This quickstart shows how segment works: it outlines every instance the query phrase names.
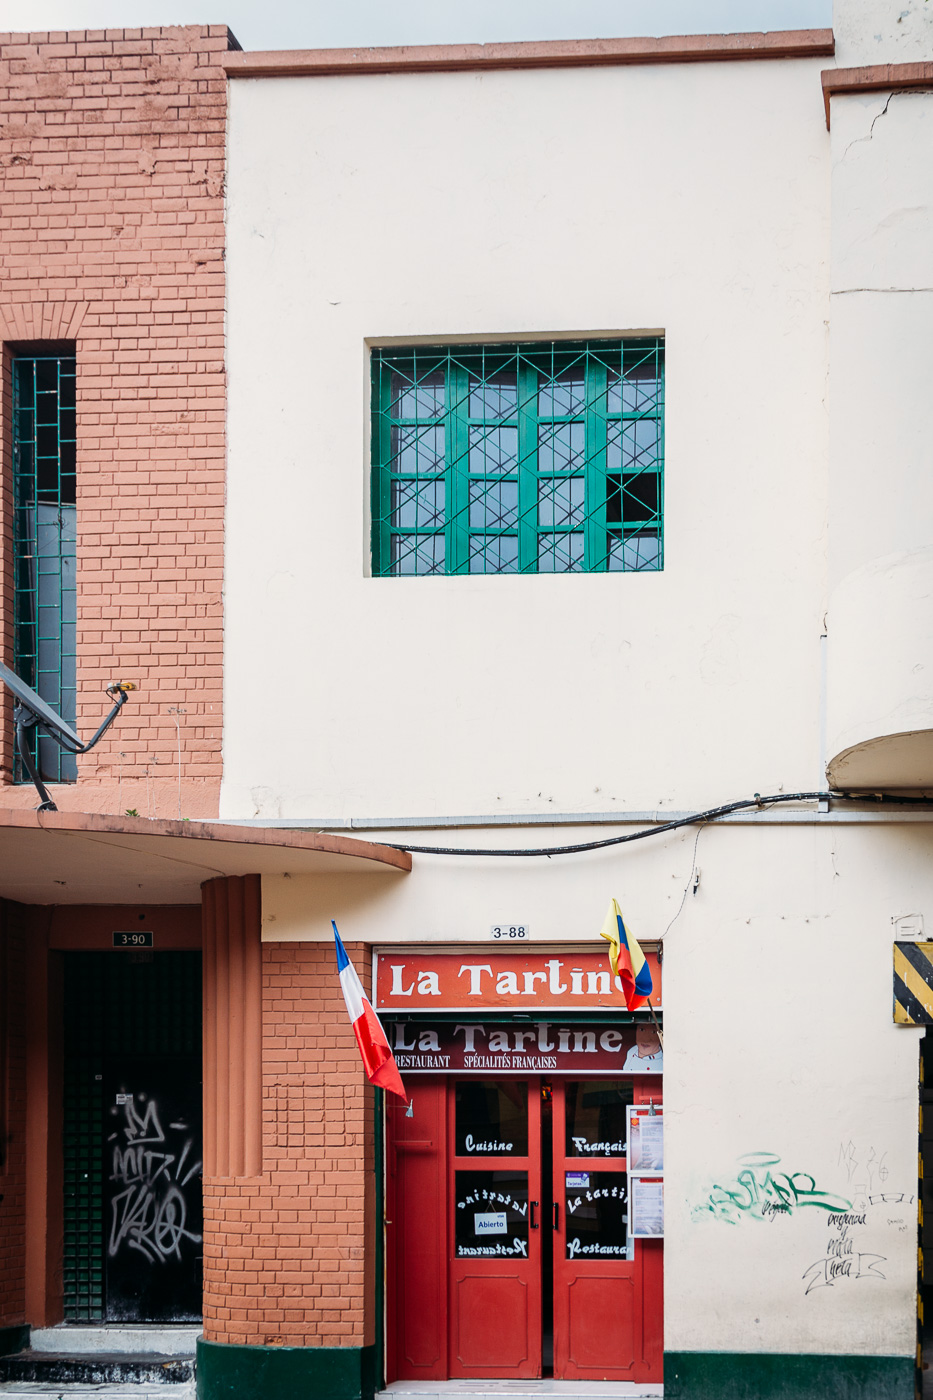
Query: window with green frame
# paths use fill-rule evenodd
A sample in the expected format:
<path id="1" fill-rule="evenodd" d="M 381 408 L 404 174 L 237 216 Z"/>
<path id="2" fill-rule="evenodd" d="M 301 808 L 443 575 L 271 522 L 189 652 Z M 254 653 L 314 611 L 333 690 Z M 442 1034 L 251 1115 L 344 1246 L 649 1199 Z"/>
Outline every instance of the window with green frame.
<path id="1" fill-rule="evenodd" d="M 13 504 L 14 668 L 71 726 L 76 723 L 76 362 L 74 354 L 17 354 L 12 359 L 13 421 Z M 26 731 L 40 776 L 47 782 L 71 782 L 77 779 L 77 759 L 36 728 Z M 14 776 L 16 782 L 31 782 L 17 754 Z"/>
<path id="2" fill-rule="evenodd" d="M 639 571 L 660 571 L 663 560 L 663 339 L 652 337 L 621 340 L 376 349 L 372 354 L 373 429 L 372 518 L 373 571 L 376 576 L 443 574 Z"/>

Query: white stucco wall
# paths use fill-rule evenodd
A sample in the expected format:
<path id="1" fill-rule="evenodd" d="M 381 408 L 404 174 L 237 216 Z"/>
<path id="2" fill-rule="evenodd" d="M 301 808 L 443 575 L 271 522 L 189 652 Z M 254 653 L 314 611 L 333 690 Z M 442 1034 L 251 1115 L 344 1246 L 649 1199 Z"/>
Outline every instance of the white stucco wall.
<path id="1" fill-rule="evenodd" d="M 244 80 L 231 82 L 228 156 L 229 430 L 223 815 L 277 817 L 634 809 L 707 805 L 745 792 L 817 786 L 819 650 L 823 595 L 828 142 L 819 106 L 819 60 L 567 70 Z M 377 579 L 368 576 L 368 342 L 610 334 L 660 329 L 667 337 L 666 569 L 659 574 Z M 287 694 L 288 719 L 268 744 L 260 736 L 272 693 Z"/>
<path id="2" fill-rule="evenodd" d="M 827 736 L 831 776 L 837 784 L 926 787 L 933 785 L 933 597 L 929 523 L 933 516 L 933 472 L 929 471 L 933 430 L 933 334 L 933 94 L 925 91 L 836 96 L 832 103 L 832 221 L 830 379 L 830 482 Z"/>
<path id="3" fill-rule="evenodd" d="M 741 794 L 819 786 L 819 638 L 826 606 L 830 154 L 815 61 L 644 68 L 237 81 L 231 84 L 228 185 L 229 389 L 224 816 L 323 817 L 697 808 Z M 876 1203 L 851 1235 L 856 1252 L 884 1257 L 877 1274 L 808 1289 L 834 1235 L 814 1206 L 768 1220 L 708 1208 L 711 1189 L 736 1183 L 746 1153 L 778 1156 L 773 1172 L 812 1174 L 817 1188 L 847 1200 L 916 1190 L 917 1034 L 891 1024 L 891 916 L 931 909 L 929 827 L 764 824 L 704 831 L 699 844 L 700 885 L 667 935 L 665 969 L 667 1160 L 666 1346 L 671 1350 L 912 1354 L 915 1333 L 916 1203 Z M 651 575 L 371 579 L 368 566 L 368 347 L 370 343 L 615 334 L 662 330 L 667 342 L 665 572 Z M 681 905 L 695 831 L 610 853 L 528 862 L 417 857 L 412 875 L 263 880 L 263 939 L 326 939 L 335 916 L 345 939 L 379 943 L 484 942 L 494 921 L 526 921 L 536 942 L 592 941 L 611 894 L 618 894 L 636 934 L 655 939 Z M 555 844 L 607 835 L 606 827 L 418 832 L 418 844 Z M 874 560 L 871 516 L 903 544 L 916 513 L 898 497 L 902 534 L 862 491 L 834 580 Z M 913 369 L 880 359 L 876 380 L 849 395 L 848 414 L 871 414 L 870 389 L 891 405 Z M 863 374 L 864 343 L 843 334 L 855 282 L 839 283 L 833 341 Z M 854 471 L 871 480 L 872 448 L 855 442 L 839 399 L 838 442 L 853 441 Z M 843 275 L 862 276 L 867 253 L 853 213 Z M 915 431 L 903 414 L 889 430 L 911 452 Z"/>
<path id="4" fill-rule="evenodd" d="M 833 29 L 835 40 L 835 63 L 843 68 L 890 63 L 905 63 L 930 60 L 933 49 L 933 14 L 925 0 L 833 0 Z"/>
<path id="5" fill-rule="evenodd" d="M 933 826 L 925 823 L 839 825 L 830 818 L 821 825 L 718 826 L 702 832 L 695 857 L 702 877 L 663 941 L 666 1130 L 665 1347 L 672 1350 L 909 1355 L 915 1338 L 918 1031 L 892 1025 L 892 917 L 918 912 L 933 921 Z M 491 952 L 490 925 L 504 918 L 526 921 L 535 942 L 594 944 L 610 895 L 618 894 L 633 932 L 647 940 L 663 933 L 681 904 L 692 866 L 696 831 L 685 831 L 622 849 L 544 860 L 416 857 L 410 876 L 263 880 L 263 938 L 329 940 L 332 917 L 348 942 L 474 944 Z M 829 1256 L 829 1245 L 840 1237 L 822 1208 L 804 1204 L 771 1219 L 740 1206 L 748 1198 L 739 1177 L 753 1152 L 779 1158 L 770 1171 L 850 1203 L 866 1222 L 849 1227 L 852 1255 Z M 514 845 L 542 832 L 456 832 L 459 845 Z M 820 1285 L 821 1260 L 862 1256 L 864 1271 Z M 558 828 L 541 845 L 601 833 Z"/>

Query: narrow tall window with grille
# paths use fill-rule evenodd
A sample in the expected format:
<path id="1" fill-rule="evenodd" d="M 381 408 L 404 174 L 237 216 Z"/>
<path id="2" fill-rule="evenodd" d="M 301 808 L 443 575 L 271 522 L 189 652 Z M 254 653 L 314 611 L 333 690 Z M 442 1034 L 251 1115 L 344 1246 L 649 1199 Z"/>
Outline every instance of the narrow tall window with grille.
<path id="1" fill-rule="evenodd" d="M 373 572 L 380 576 L 555 572 L 658 571 L 663 562 L 663 341 L 656 337 L 606 341 L 377 349 L 373 351 L 372 518 Z"/>
<path id="2" fill-rule="evenodd" d="M 19 354 L 13 357 L 13 451 L 14 669 L 73 727 L 76 721 L 76 362 L 73 354 Z M 42 779 L 51 782 L 76 781 L 76 757 L 63 751 L 54 740 L 30 730 L 34 758 Z M 31 781 L 17 757 L 15 782 Z"/>

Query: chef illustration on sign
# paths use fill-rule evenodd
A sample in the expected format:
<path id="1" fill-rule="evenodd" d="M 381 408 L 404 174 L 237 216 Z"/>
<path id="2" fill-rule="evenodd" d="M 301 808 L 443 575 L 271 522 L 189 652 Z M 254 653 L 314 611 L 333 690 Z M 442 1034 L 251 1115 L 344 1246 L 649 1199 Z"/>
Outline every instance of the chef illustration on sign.
<path id="1" fill-rule="evenodd" d="M 663 1053 L 657 1028 L 652 1023 L 637 1024 L 635 1031 L 636 1042 L 628 1051 L 623 1067 L 623 1072 L 661 1072 L 663 1068 Z"/>

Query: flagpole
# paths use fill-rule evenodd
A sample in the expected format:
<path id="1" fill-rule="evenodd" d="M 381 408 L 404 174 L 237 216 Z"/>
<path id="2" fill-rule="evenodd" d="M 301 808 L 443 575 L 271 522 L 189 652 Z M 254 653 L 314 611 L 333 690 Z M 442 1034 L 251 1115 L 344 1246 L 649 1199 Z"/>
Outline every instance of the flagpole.
<path id="1" fill-rule="evenodd" d="M 657 1030 L 660 1047 L 663 1052 L 663 1033 L 662 1028 L 656 1013 L 649 999 L 648 1002 L 648 1007 Z"/>

